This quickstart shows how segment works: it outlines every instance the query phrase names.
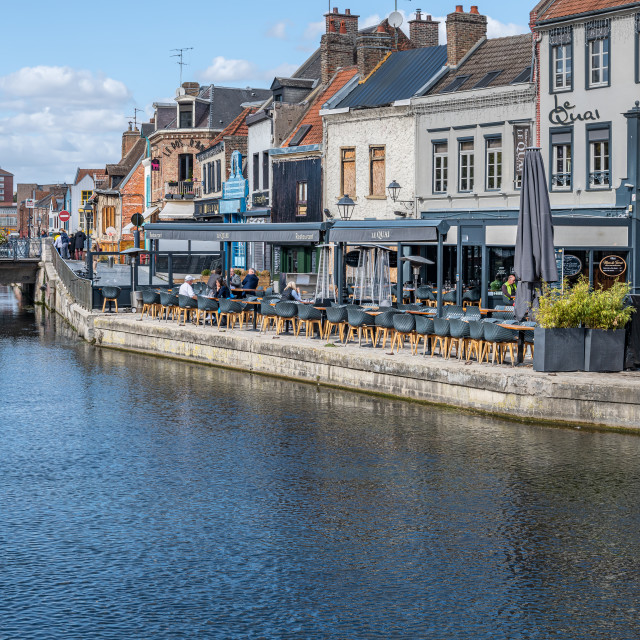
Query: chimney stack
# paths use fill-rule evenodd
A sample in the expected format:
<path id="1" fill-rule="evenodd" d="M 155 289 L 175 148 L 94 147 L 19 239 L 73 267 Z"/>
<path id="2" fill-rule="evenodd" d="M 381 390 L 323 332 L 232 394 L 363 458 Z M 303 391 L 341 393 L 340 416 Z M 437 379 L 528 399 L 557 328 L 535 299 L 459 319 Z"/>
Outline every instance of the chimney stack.
<path id="1" fill-rule="evenodd" d="M 355 47 L 358 30 L 358 22 L 359 16 L 351 15 L 349 8 L 341 15 L 336 7 L 332 12 L 325 15 L 326 21 L 326 32 L 321 39 L 321 83 L 327 84 L 339 68 L 353 66 L 355 62 Z"/>
<path id="2" fill-rule="evenodd" d="M 477 6 L 472 6 L 469 13 L 464 13 L 462 5 L 457 5 L 455 12 L 448 15 L 446 23 L 447 35 L 447 65 L 452 66 L 457 66 L 464 57 L 481 39 L 486 38 L 487 32 L 487 17 L 479 13 Z"/>
<path id="3" fill-rule="evenodd" d="M 423 16 L 420 9 L 417 9 L 415 19 L 409 22 L 410 28 L 410 39 L 412 44 L 417 48 L 431 47 L 439 45 L 439 22 L 433 21 L 431 15 L 426 15 L 426 20 Z"/>
<path id="4" fill-rule="evenodd" d="M 128 131 L 124 132 L 122 138 L 122 159 L 124 159 L 140 137 L 140 132 L 137 128 L 133 129 L 132 125 L 130 122 Z"/>
<path id="5" fill-rule="evenodd" d="M 181 87 L 185 90 L 185 94 L 196 97 L 198 96 L 200 87 L 199 83 L 195 82 L 184 82 Z"/>
<path id="6" fill-rule="evenodd" d="M 378 28 L 376 32 L 360 34 L 357 40 L 357 61 L 359 74 L 363 79 L 367 77 L 392 49 L 392 36 L 386 32 L 382 23 Z"/>

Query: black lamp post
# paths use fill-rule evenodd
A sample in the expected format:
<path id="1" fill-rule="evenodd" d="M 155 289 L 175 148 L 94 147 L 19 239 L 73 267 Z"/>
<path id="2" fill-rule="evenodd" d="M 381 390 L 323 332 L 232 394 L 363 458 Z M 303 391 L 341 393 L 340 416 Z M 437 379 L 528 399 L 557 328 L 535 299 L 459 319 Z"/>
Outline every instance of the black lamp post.
<path id="1" fill-rule="evenodd" d="M 345 194 L 341 200 L 337 204 L 340 216 L 343 220 L 350 220 L 353 214 L 356 205 L 354 201 L 346 194 Z"/>

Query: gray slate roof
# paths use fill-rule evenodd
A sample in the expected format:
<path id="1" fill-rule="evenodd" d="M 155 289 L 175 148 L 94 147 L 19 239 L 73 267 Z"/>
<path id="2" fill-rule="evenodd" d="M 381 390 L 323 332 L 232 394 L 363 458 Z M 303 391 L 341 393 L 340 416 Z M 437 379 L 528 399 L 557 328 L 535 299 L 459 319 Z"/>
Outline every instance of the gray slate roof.
<path id="1" fill-rule="evenodd" d="M 479 46 L 459 68 L 448 73 L 435 85 L 428 91 L 427 95 L 446 93 L 448 88 L 455 79 L 469 76 L 457 90 L 464 91 L 474 88 L 488 73 L 502 71 L 490 83 L 478 88 L 506 86 L 512 83 L 526 68 L 531 67 L 532 61 L 532 34 L 526 34 L 487 40 Z"/>
<path id="2" fill-rule="evenodd" d="M 294 78 L 310 78 L 316 80 L 320 80 L 322 75 L 321 72 L 321 50 L 317 49 L 299 68 L 292 76 Z"/>
<path id="3" fill-rule="evenodd" d="M 445 45 L 410 50 L 395 52 L 363 83 L 356 86 L 335 108 L 356 108 L 381 106 L 413 97 L 446 64 L 447 54 L 447 49 Z"/>

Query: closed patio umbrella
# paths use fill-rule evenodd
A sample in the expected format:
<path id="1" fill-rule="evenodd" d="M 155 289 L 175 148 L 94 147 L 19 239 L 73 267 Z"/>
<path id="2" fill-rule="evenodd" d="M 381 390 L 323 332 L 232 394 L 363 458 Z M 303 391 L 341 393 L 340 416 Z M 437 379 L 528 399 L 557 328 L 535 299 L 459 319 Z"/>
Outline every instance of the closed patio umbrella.
<path id="1" fill-rule="evenodd" d="M 539 148 L 530 148 L 525 151 L 520 207 L 515 251 L 514 272 L 519 281 L 515 302 L 515 315 L 517 320 L 522 320 L 530 308 L 537 308 L 538 303 L 536 290 L 541 287 L 541 282 L 556 282 L 558 277 L 555 255 L 552 218 L 545 171 Z"/>

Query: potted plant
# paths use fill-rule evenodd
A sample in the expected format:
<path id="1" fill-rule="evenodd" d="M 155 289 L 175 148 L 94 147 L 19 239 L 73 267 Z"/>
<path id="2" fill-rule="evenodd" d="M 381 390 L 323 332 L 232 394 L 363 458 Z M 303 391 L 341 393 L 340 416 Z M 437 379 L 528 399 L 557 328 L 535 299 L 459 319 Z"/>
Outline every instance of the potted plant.
<path id="1" fill-rule="evenodd" d="M 545 372 L 578 371 L 584 370 L 585 342 L 584 322 L 590 293 L 589 282 L 586 278 L 582 278 L 571 288 L 566 278 L 562 289 L 555 289 L 544 283 L 539 300 L 539 308 L 535 315 L 538 325 L 534 332 L 534 370 Z"/>
<path id="2" fill-rule="evenodd" d="M 210 269 L 205 269 L 201 272 L 202 279 L 206 282 L 210 276 L 211 274 L 211 273 Z"/>
<path id="3" fill-rule="evenodd" d="M 617 282 L 610 288 L 605 291 L 602 287 L 590 293 L 584 323 L 586 328 L 585 341 L 585 370 L 593 372 L 597 371 L 604 372 L 622 371 L 624 367 L 625 327 L 631 318 L 634 308 L 625 305 L 625 298 L 629 295 L 630 287 L 629 282 Z"/>
<path id="4" fill-rule="evenodd" d="M 178 186 L 178 182 L 176 181 L 170 181 L 167 183 L 169 187 L 176 187 Z"/>

